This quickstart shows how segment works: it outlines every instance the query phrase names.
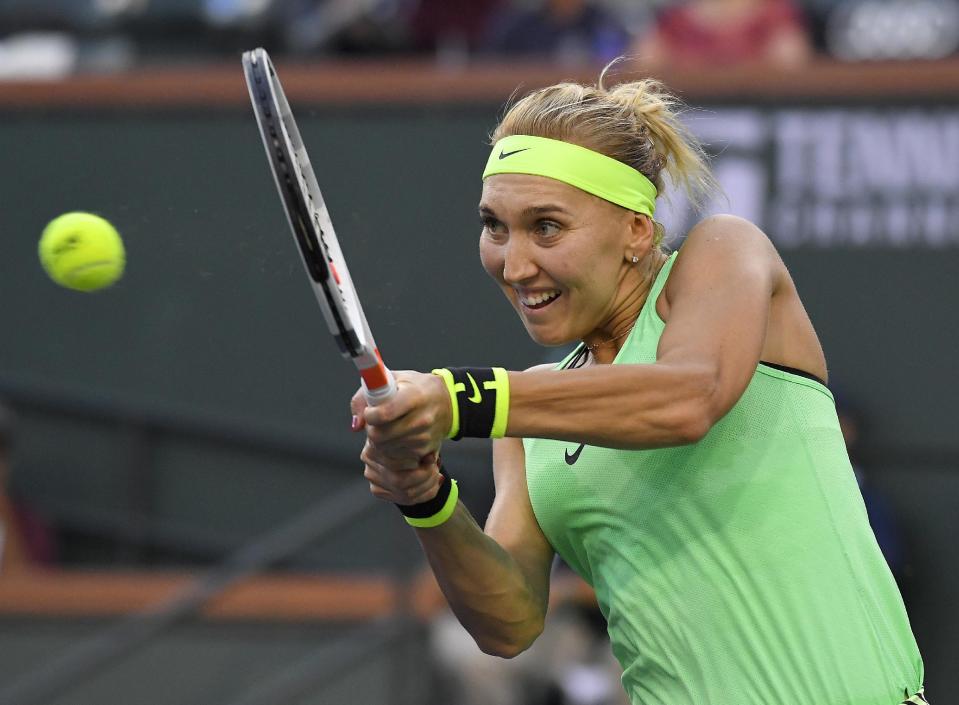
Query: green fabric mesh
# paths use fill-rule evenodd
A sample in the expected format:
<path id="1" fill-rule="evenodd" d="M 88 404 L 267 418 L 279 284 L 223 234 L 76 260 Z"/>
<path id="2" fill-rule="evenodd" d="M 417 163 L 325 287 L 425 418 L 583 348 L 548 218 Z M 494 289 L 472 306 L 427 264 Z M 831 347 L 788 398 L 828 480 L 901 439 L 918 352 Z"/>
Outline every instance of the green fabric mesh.
<path id="1" fill-rule="evenodd" d="M 543 439 L 525 439 L 527 480 L 532 506 L 544 533 L 562 558 L 595 588 L 616 655 L 624 669 L 623 684 L 634 705 L 894 705 L 921 687 L 924 667 L 897 587 L 875 541 L 844 445 L 831 392 L 819 383 L 760 364 L 741 400 L 697 444 L 663 449 L 628 451 L 586 446 L 573 466 L 563 458 L 579 444 Z M 676 258 L 675 252 L 661 271 L 635 326 L 614 364 L 653 363 L 664 326 L 654 307 Z"/>

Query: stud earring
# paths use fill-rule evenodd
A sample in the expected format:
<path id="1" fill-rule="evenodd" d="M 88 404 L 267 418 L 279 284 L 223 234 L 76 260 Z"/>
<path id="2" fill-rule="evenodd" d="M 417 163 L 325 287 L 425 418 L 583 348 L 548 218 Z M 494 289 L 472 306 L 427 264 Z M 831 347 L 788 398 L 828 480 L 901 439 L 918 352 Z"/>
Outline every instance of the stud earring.
<path id="1" fill-rule="evenodd" d="M 638 256 L 634 255 L 633 255 L 631 260 L 633 264 L 636 264 L 639 260 Z"/>

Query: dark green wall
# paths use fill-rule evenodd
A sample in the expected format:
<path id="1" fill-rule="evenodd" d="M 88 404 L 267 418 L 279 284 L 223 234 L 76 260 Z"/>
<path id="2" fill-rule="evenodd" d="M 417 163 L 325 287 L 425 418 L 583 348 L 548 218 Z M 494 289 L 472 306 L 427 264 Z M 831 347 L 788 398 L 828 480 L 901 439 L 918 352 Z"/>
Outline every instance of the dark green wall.
<path id="1" fill-rule="evenodd" d="M 355 379 L 348 364 L 338 358 L 301 271 L 249 114 L 72 115 L 31 113 L 3 115 L 0 149 L 6 167 L 0 180 L 2 231 L 9 248 L 0 269 L 0 325 L 5 333 L 0 360 L 1 378 L 174 412 L 245 421 L 341 444 Z M 439 363 L 493 362 L 517 368 L 542 356 L 480 268 L 476 254 L 478 181 L 495 108 L 455 111 L 300 112 L 303 131 L 377 339 L 389 365 L 424 369 Z M 884 446 L 959 448 L 950 413 L 951 353 L 959 342 L 954 313 L 959 250 L 791 250 L 784 254 L 822 338 L 835 380 L 865 405 L 883 409 L 875 428 Z M 127 275 L 114 289 L 88 296 L 52 286 L 36 262 L 36 240 L 46 220 L 68 209 L 88 209 L 109 217 L 123 234 L 130 254 Z"/>
<path id="2" fill-rule="evenodd" d="M 3 182 L 3 231 L 16 250 L 5 261 L 2 283 L 4 329 L 13 332 L 0 358 L 3 375 L 168 409 L 219 415 L 339 438 L 348 421 L 347 399 L 356 382 L 349 366 L 339 360 L 302 274 L 251 118 L 243 113 L 200 117 L 68 116 L 7 118 L 0 140 L 8 175 Z M 509 332 L 519 331 L 478 268 L 475 257 L 477 172 L 483 157 L 484 116 L 372 115 L 343 114 L 302 120 L 326 195 L 354 269 L 354 274 L 382 350 L 391 366 L 404 367 L 476 355 L 521 366 L 535 353 L 523 337 L 492 334 L 484 317 L 476 321 L 477 310 L 490 310 L 490 322 L 504 319 Z M 48 218 L 69 209 L 90 209 L 111 218 L 124 236 L 130 253 L 125 280 L 110 291 L 86 297 L 51 286 L 36 263 L 35 239 Z"/>

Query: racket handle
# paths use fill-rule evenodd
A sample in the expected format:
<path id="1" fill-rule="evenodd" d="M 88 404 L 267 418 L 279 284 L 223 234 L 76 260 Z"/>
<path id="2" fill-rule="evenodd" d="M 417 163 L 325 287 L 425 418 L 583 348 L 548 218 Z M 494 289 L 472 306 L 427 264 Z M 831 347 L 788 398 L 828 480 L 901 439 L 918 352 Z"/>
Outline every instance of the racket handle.
<path id="1" fill-rule="evenodd" d="M 380 360 L 376 366 L 359 370 L 363 381 L 364 393 L 368 403 L 374 406 L 382 403 L 388 400 L 395 394 L 397 387 L 394 375 Z"/>

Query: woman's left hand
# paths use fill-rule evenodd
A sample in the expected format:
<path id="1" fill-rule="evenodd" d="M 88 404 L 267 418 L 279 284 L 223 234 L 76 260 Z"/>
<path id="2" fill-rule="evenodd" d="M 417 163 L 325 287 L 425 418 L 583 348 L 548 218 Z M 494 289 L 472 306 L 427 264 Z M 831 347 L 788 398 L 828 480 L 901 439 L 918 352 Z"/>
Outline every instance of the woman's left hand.
<path id="1" fill-rule="evenodd" d="M 353 431 L 366 428 L 369 444 L 366 452 L 378 464 L 395 469 L 417 468 L 424 457 L 438 451 L 450 428 L 452 417 L 451 401 L 444 381 L 436 375 L 409 371 L 393 371 L 397 382 L 397 392 L 388 402 L 375 406 L 368 405 L 361 387 L 352 398 L 351 407 L 354 417 Z"/>

